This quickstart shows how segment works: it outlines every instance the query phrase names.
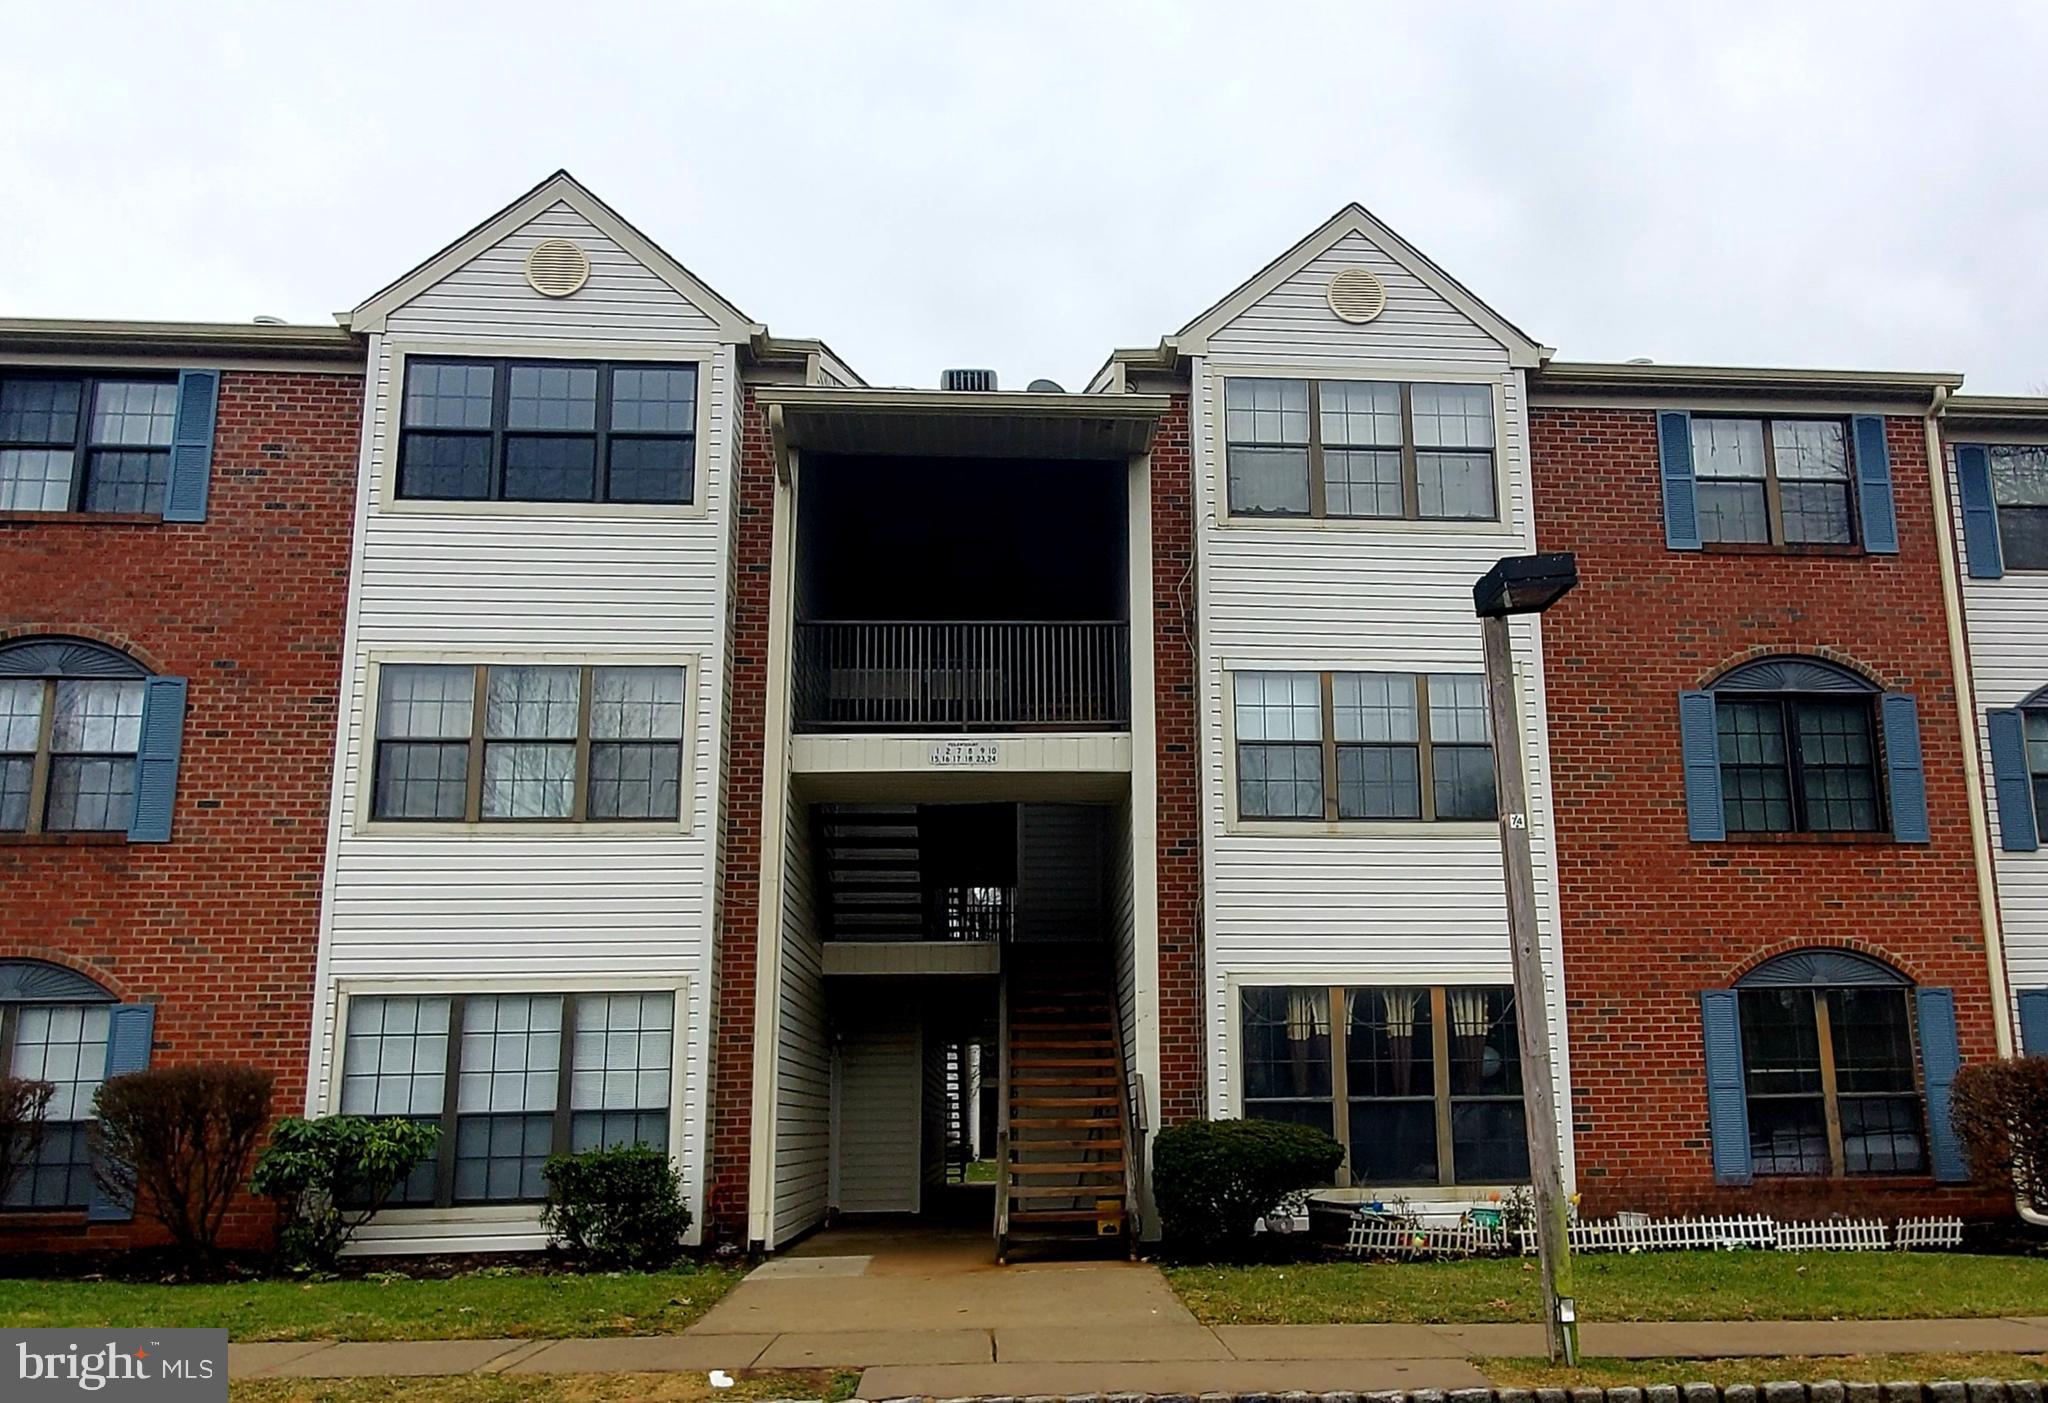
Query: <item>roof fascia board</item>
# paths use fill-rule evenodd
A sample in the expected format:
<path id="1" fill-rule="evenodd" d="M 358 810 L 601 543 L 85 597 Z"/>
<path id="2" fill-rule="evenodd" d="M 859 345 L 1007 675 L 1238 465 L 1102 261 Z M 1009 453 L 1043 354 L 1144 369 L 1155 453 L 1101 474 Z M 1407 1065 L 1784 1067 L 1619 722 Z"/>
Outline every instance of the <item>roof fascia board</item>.
<path id="1" fill-rule="evenodd" d="M 1530 377 L 1530 397 L 1582 399 L 1590 395 L 1678 393 L 1745 393 L 1753 395 L 1782 395 L 1866 397 L 1881 396 L 1928 400 L 1939 390 L 1952 391 L 1963 383 L 1962 374 L 1950 372 L 1837 371 L 1784 368 L 1564 362 L 1552 360 Z"/>
<path id="2" fill-rule="evenodd" d="M 1480 300 L 1459 282 L 1355 201 L 1342 209 L 1243 284 L 1187 324 L 1172 340 L 1181 354 L 1202 355 L 1208 352 L 1208 339 L 1346 237 L 1355 233 L 1373 242 L 1507 349 L 1511 365 L 1526 368 L 1540 365 L 1552 353 Z"/>
<path id="3" fill-rule="evenodd" d="M 1068 415 L 1079 417 L 1154 418 L 1170 410 L 1172 400 L 1166 395 L 975 392 L 935 390 L 887 390 L 768 385 L 756 390 L 756 400 L 763 405 L 778 405 L 811 413 L 972 415 L 986 417 Z"/>
<path id="4" fill-rule="evenodd" d="M 0 356 L 114 355 L 175 356 L 179 355 L 232 356 L 253 359 L 269 358 L 361 364 L 367 355 L 364 343 L 341 329 L 320 326 L 216 323 L 141 322 L 0 318 Z"/>
<path id="5" fill-rule="evenodd" d="M 2021 424 L 2033 429 L 2048 427 L 2048 397 L 2011 395 L 1951 395 L 1943 405 L 1942 416 L 1945 421 L 1979 423 L 2003 422 Z"/>
<path id="6" fill-rule="evenodd" d="M 747 319 L 738 309 L 688 270 L 565 171 L 559 171 L 342 317 L 343 324 L 354 332 L 382 332 L 390 314 L 557 203 L 566 203 L 717 323 L 719 342 L 746 342 L 767 329 Z"/>

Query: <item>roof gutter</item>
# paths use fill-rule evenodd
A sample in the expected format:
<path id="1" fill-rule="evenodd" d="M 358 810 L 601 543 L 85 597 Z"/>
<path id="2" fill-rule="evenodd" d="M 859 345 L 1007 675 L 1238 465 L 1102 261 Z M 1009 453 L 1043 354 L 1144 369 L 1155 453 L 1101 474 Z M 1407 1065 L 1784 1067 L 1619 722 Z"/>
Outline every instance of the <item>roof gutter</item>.
<path id="1" fill-rule="evenodd" d="M 1670 365 L 1647 363 L 1579 362 L 1550 360 L 1530 374 L 1532 392 L 1699 390 L 1731 392 L 1796 392 L 1820 395 L 1867 397 L 1907 397 L 1922 401 L 1938 390 L 1945 394 L 1962 386 L 1963 375 L 1951 372 L 1840 371 L 1786 368 Z"/>
<path id="2" fill-rule="evenodd" d="M 365 342 L 340 328 L 310 325 L 105 321 L 0 317 L 0 353 L 95 355 L 200 355 L 305 361 L 321 360 L 360 365 L 366 357 Z"/>

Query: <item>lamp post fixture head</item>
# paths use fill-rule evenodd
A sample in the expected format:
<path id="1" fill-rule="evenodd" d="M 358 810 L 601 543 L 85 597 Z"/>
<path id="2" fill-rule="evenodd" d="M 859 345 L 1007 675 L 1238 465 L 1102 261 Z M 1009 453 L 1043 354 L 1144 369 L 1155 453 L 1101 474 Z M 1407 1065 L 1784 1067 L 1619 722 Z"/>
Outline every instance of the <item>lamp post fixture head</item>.
<path id="1" fill-rule="evenodd" d="M 1567 551 L 1501 558 L 1474 586 L 1475 613 L 1482 618 L 1543 612 L 1579 584 L 1575 555 Z"/>

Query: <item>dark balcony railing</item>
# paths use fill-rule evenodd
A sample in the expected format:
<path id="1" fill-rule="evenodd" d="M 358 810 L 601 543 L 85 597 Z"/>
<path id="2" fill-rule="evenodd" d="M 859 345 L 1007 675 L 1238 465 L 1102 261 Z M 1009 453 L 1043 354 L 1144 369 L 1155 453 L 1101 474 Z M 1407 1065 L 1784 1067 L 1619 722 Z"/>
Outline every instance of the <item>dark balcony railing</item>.
<path id="1" fill-rule="evenodd" d="M 1115 621 L 992 622 L 838 621 L 798 623 L 794 643 L 794 721 L 800 731 L 927 731 L 1127 729 L 1130 711 L 1128 624 Z"/>

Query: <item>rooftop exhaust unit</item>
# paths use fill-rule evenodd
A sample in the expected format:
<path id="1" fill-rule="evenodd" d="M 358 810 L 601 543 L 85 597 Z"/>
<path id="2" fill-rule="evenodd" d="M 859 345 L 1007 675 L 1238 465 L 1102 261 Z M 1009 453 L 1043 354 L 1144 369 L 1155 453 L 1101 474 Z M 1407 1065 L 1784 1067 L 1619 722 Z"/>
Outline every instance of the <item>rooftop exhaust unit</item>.
<path id="1" fill-rule="evenodd" d="M 994 392 L 997 388 L 997 375 L 993 369 L 975 369 L 953 368 L 942 371 L 941 388 L 948 391 L 981 392 Z"/>

